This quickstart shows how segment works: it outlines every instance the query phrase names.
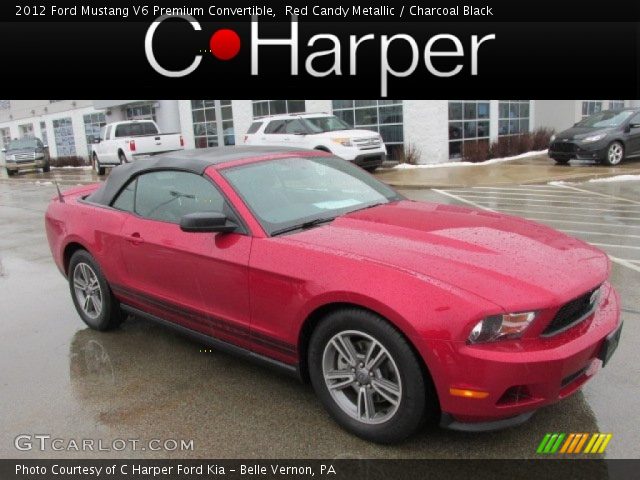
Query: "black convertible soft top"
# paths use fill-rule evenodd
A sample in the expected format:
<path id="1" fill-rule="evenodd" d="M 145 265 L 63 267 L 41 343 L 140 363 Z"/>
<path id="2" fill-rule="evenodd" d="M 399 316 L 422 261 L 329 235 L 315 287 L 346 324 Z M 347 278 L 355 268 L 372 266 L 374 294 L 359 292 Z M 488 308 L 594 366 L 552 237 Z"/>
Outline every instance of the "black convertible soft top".
<path id="1" fill-rule="evenodd" d="M 134 162 L 118 166 L 112 169 L 108 178 L 95 192 L 86 197 L 87 201 L 103 205 L 110 205 L 118 194 L 131 179 L 140 174 L 156 170 L 171 170 L 188 171 L 200 175 L 211 165 L 225 163 L 252 157 L 286 154 L 293 154 L 302 150 L 296 148 L 276 147 L 241 146 L 237 147 L 216 147 L 200 149 L 176 151 L 152 157 L 139 159 Z"/>

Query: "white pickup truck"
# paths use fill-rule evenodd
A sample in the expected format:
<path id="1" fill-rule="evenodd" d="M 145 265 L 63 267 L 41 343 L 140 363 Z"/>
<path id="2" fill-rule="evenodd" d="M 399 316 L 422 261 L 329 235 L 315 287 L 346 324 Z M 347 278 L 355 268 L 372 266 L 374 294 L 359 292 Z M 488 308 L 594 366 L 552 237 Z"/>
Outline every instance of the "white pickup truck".
<path id="1" fill-rule="evenodd" d="M 184 149 L 184 141 L 182 135 L 178 133 L 169 133 L 161 134 L 155 122 L 148 120 L 135 120 L 110 123 L 101 128 L 100 138 L 94 140 L 92 148 L 92 165 L 99 175 L 105 175 L 105 167 L 111 167 L 130 162 L 142 156 L 154 155 Z"/>

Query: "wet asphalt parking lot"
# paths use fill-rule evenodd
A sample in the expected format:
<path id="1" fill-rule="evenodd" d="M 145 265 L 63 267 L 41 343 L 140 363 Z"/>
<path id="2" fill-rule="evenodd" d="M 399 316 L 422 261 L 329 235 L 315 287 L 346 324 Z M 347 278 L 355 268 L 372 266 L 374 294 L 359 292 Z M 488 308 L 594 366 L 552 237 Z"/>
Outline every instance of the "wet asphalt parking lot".
<path id="1" fill-rule="evenodd" d="M 0 458 L 158 457 L 207 458 L 530 458 L 546 432 L 606 432 L 614 434 L 606 454 L 608 458 L 640 457 L 640 435 L 634 421 L 640 417 L 640 363 L 639 359 L 640 321 L 640 182 L 594 183 L 404 190 L 411 199 L 463 204 L 523 216 L 547 224 L 599 246 L 613 258 L 611 281 L 621 294 L 625 325 L 621 345 L 609 365 L 578 393 L 560 403 L 540 410 L 528 423 L 514 429 L 482 434 L 467 434 L 429 428 L 400 445 L 381 446 L 366 442 L 341 430 L 322 409 L 311 388 L 288 377 L 224 353 L 203 352 L 201 346 L 153 324 L 131 318 L 119 330 L 103 334 L 86 328 L 74 310 L 66 281 L 52 262 L 43 226 L 43 214 L 56 189 L 49 177 L 57 177 L 62 187 L 95 181 L 90 171 L 60 170 L 47 177 L 32 172 L 0 181 L 0 319 L 3 328 L 0 337 Z M 160 439 L 193 440 L 193 450 L 98 452 L 16 451 L 13 438 L 25 434 L 49 434 L 64 439 L 96 439 L 110 445 L 114 439 Z"/>

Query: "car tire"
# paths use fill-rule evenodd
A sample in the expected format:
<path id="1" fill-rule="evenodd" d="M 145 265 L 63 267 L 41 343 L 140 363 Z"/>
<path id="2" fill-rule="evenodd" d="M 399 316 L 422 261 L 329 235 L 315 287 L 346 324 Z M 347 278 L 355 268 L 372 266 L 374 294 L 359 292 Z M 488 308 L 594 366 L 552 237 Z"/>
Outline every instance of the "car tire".
<path id="1" fill-rule="evenodd" d="M 330 415 L 345 429 L 366 440 L 384 444 L 400 442 L 417 430 L 429 419 L 435 419 L 439 411 L 438 400 L 431 380 L 422 368 L 422 364 L 403 335 L 382 318 L 371 312 L 354 308 L 340 310 L 330 314 L 321 321 L 312 333 L 308 351 L 309 376 L 315 392 Z M 353 347 L 350 352 L 359 358 L 350 360 L 335 346 L 344 345 L 347 340 Z M 373 361 L 380 353 L 383 359 L 377 363 Z M 370 347 L 373 351 L 367 356 Z"/>
<path id="2" fill-rule="evenodd" d="M 376 166 L 372 166 L 374 167 L 366 167 L 364 168 L 367 172 L 372 173 L 373 173 L 380 167 Z"/>
<path id="3" fill-rule="evenodd" d="M 118 156 L 119 160 L 121 165 L 128 163 L 128 162 L 124 153 L 121 151 Z"/>
<path id="4" fill-rule="evenodd" d="M 9 177 L 14 176 L 17 172 L 17 170 L 14 170 L 6 169 L 7 174 Z"/>
<path id="5" fill-rule="evenodd" d="M 93 156 L 93 165 L 94 169 L 99 176 L 101 176 L 105 175 L 105 167 L 101 166 L 97 155 L 95 153 Z"/>
<path id="6" fill-rule="evenodd" d="M 72 256 L 69 263 L 68 276 L 70 291 L 75 307 L 83 321 L 92 329 L 104 331 L 118 327 L 122 321 L 122 315 L 119 302 L 115 298 L 97 262 L 86 250 L 78 250 Z"/>
<path id="7" fill-rule="evenodd" d="M 50 168 L 51 168 L 49 163 L 46 163 L 43 167 L 42 169 L 43 173 L 46 173 L 50 172 Z"/>
<path id="8" fill-rule="evenodd" d="M 558 157 L 553 159 L 557 165 L 568 165 L 570 161 L 570 158 Z"/>
<path id="9" fill-rule="evenodd" d="M 623 144 L 619 141 L 613 141 L 607 148 L 605 156 L 602 161 L 603 164 L 609 166 L 616 166 L 620 164 L 624 159 L 625 153 L 625 149 Z"/>

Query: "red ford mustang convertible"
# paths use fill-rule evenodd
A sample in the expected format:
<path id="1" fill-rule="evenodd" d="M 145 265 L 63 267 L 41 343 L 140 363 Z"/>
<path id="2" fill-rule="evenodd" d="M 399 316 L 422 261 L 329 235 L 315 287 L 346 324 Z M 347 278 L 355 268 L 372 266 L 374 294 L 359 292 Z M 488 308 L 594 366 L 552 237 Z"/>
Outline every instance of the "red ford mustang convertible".
<path id="1" fill-rule="evenodd" d="M 126 312 L 170 326 L 209 345 L 260 360 L 310 380 L 322 403 L 340 425 L 361 437 L 378 442 L 398 442 L 430 420 L 452 429 L 478 431 L 516 425 L 528 419 L 536 409 L 572 395 L 609 359 L 620 338 L 619 297 L 607 281 L 610 267 L 607 255 L 589 245 L 547 227 L 515 217 L 449 205 L 409 201 L 356 166 L 322 152 L 253 147 L 233 147 L 178 152 L 117 167 L 104 184 L 71 189 L 53 199 L 46 213 L 46 231 L 55 262 L 69 281 L 71 295 L 80 316 L 92 329 L 105 330 L 118 326 Z"/>

